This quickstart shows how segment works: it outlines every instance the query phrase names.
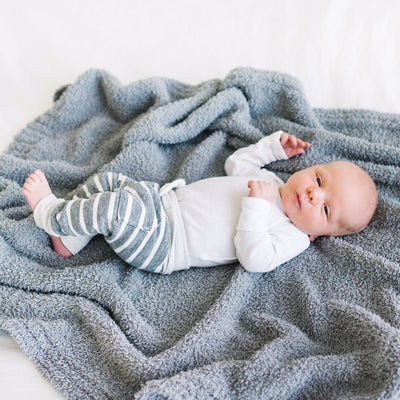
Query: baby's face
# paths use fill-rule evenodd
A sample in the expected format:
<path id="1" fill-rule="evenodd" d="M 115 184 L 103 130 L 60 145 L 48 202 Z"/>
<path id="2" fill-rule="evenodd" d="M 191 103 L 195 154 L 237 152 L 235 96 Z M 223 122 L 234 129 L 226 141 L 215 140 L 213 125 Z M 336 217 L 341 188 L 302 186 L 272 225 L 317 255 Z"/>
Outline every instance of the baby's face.
<path id="1" fill-rule="evenodd" d="M 363 185 L 364 181 L 360 176 L 359 169 L 348 163 L 339 161 L 327 164 L 314 166 L 298 172 L 291 176 L 285 185 L 280 189 L 280 193 L 284 209 L 291 222 L 301 230 L 310 235 L 310 241 L 319 236 L 336 236 L 340 235 L 344 227 L 358 224 L 365 216 L 362 205 L 366 194 Z"/>

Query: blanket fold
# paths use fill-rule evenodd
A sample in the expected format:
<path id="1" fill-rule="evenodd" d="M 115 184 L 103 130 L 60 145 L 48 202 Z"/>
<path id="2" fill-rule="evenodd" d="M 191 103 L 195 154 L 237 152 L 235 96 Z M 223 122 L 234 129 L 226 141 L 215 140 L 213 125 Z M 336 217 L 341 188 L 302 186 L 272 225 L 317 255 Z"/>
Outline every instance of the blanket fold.
<path id="1" fill-rule="evenodd" d="M 313 109 L 309 104 L 299 81 L 285 74 L 239 67 L 226 77 L 192 85 L 161 77 L 150 78 L 124 86 L 106 71 L 90 70 L 81 75 L 76 82 L 58 93 L 53 107 L 19 132 L 6 152 L 0 156 L 0 327 L 11 335 L 49 381 L 69 399 L 331 399 L 394 399 L 400 397 L 400 218 L 400 116 L 365 110 Z M 284 180 L 299 169 L 339 159 L 349 159 L 368 171 L 376 182 L 379 193 L 379 205 L 371 224 L 360 234 L 337 238 L 319 238 L 304 253 L 267 274 L 250 274 L 237 264 L 212 268 L 195 268 L 163 276 L 135 270 L 119 259 L 100 237 L 95 237 L 86 248 L 71 259 L 63 259 L 53 252 L 48 236 L 35 226 L 32 214 L 21 193 L 21 186 L 28 175 L 38 167 L 44 171 L 55 194 L 61 197 L 72 196 L 75 188 L 98 171 L 111 171 L 162 184 L 177 178 L 192 182 L 206 177 L 224 175 L 223 162 L 236 149 L 254 142 L 277 130 L 284 130 L 310 142 L 312 147 L 303 155 L 267 166 Z"/>

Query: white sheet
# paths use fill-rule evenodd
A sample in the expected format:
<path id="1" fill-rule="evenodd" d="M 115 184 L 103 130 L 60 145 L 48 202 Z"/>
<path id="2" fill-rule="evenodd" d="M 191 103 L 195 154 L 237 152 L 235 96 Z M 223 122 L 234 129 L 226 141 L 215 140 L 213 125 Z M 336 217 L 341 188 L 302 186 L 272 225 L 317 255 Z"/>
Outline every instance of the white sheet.
<path id="1" fill-rule="evenodd" d="M 54 400 L 63 398 L 41 375 L 31 360 L 27 358 L 25 354 L 21 352 L 13 339 L 9 336 L 2 334 L 0 337 L 0 388 L 1 398 L 5 400 L 30 400 L 34 399 L 47 400 Z"/>
<path id="2" fill-rule="evenodd" d="M 314 107 L 366 108 L 386 112 L 400 113 L 400 65 L 398 17 L 400 13 L 400 3 L 395 0 L 380 2 L 372 0 L 313 0 L 298 2 L 290 0 L 193 0 L 145 0 L 69 0 L 63 1 L 41 0 L 2 3 L 0 18 L 0 150 L 4 150 L 18 130 L 51 106 L 53 92 L 63 84 L 74 81 L 85 69 L 93 67 L 106 69 L 125 83 L 155 75 L 167 76 L 193 84 L 215 77 L 223 78 L 233 67 L 246 66 L 277 70 L 295 75 L 302 81 L 310 103 Z M 62 398 L 36 371 L 32 362 L 21 353 L 13 340 L 3 334 L 0 338 L 0 392 L 3 399 L 53 399 Z"/>

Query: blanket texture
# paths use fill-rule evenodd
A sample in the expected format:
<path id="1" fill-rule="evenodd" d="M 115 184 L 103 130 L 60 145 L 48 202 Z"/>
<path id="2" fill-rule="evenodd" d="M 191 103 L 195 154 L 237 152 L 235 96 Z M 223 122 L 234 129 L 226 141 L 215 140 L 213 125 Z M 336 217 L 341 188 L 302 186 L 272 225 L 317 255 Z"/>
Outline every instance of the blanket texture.
<path id="1" fill-rule="evenodd" d="M 224 78 L 191 85 L 164 78 L 152 78 L 124 86 L 106 71 L 89 70 L 59 96 L 50 110 L 23 129 L 0 160 L 0 326 L 12 336 L 50 382 L 69 399 L 392 399 L 400 397 L 400 168 L 400 116 L 364 110 L 312 109 L 308 103 L 300 83 L 290 75 L 239 67 Z M 298 169 L 338 159 L 348 159 L 366 169 L 376 182 L 379 193 L 378 209 L 370 225 L 360 234 L 337 238 L 319 238 L 304 253 L 269 273 L 249 274 L 238 264 L 203 269 L 195 268 L 165 276 L 138 271 L 121 261 L 100 237 L 95 237 L 82 252 L 70 259 L 63 259 L 53 252 L 48 236 L 36 226 L 20 189 L 28 174 L 39 167 L 45 172 L 56 195 L 65 196 L 94 173 L 101 171 L 121 172 L 138 180 L 150 180 L 163 184 L 176 178 L 184 178 L 187 182 L 224 174 L 224 161 L 235 149 L 255 142 L 280 128 L 312 143 L 311 148 L 303 155 L 268 165 L 284 180 Z"/>

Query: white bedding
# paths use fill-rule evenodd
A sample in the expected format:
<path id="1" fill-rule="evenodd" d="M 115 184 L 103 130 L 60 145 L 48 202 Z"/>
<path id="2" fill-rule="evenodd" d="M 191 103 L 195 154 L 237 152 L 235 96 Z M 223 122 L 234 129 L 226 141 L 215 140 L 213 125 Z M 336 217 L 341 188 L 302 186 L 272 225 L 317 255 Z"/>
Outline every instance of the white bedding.
<path id="1" fill-rule="evenodd" d="M 239 66 L 250 66 L 290 73 L 301 80 L 310 103 L 313 107 L 364 108 L 387 112 L 400 113 L 400 31 L 398 27 L 400 2 L 387 0 L 379 3 L 372 0 L 319 0 L 296 2 L 289 0 L 197 0 L 142 1 L 122 0 L 69 0 L 65 1 L 37 0 L 2 3 L 0 18 L 0 151 L 4 150 L 18 130 L 51 106 L 54 90 L 66 83 L 73 82 L 84 70 L 94 67 L 108 70 L 124 83 L 156 75 L 166 76 L 192 84 L 211 78 L 222 78 L 232 69 Z M 54 399 L 63 398 L 46 381 L 9 336 L 0 331 L 0 392 L 3 399 Z"/>

